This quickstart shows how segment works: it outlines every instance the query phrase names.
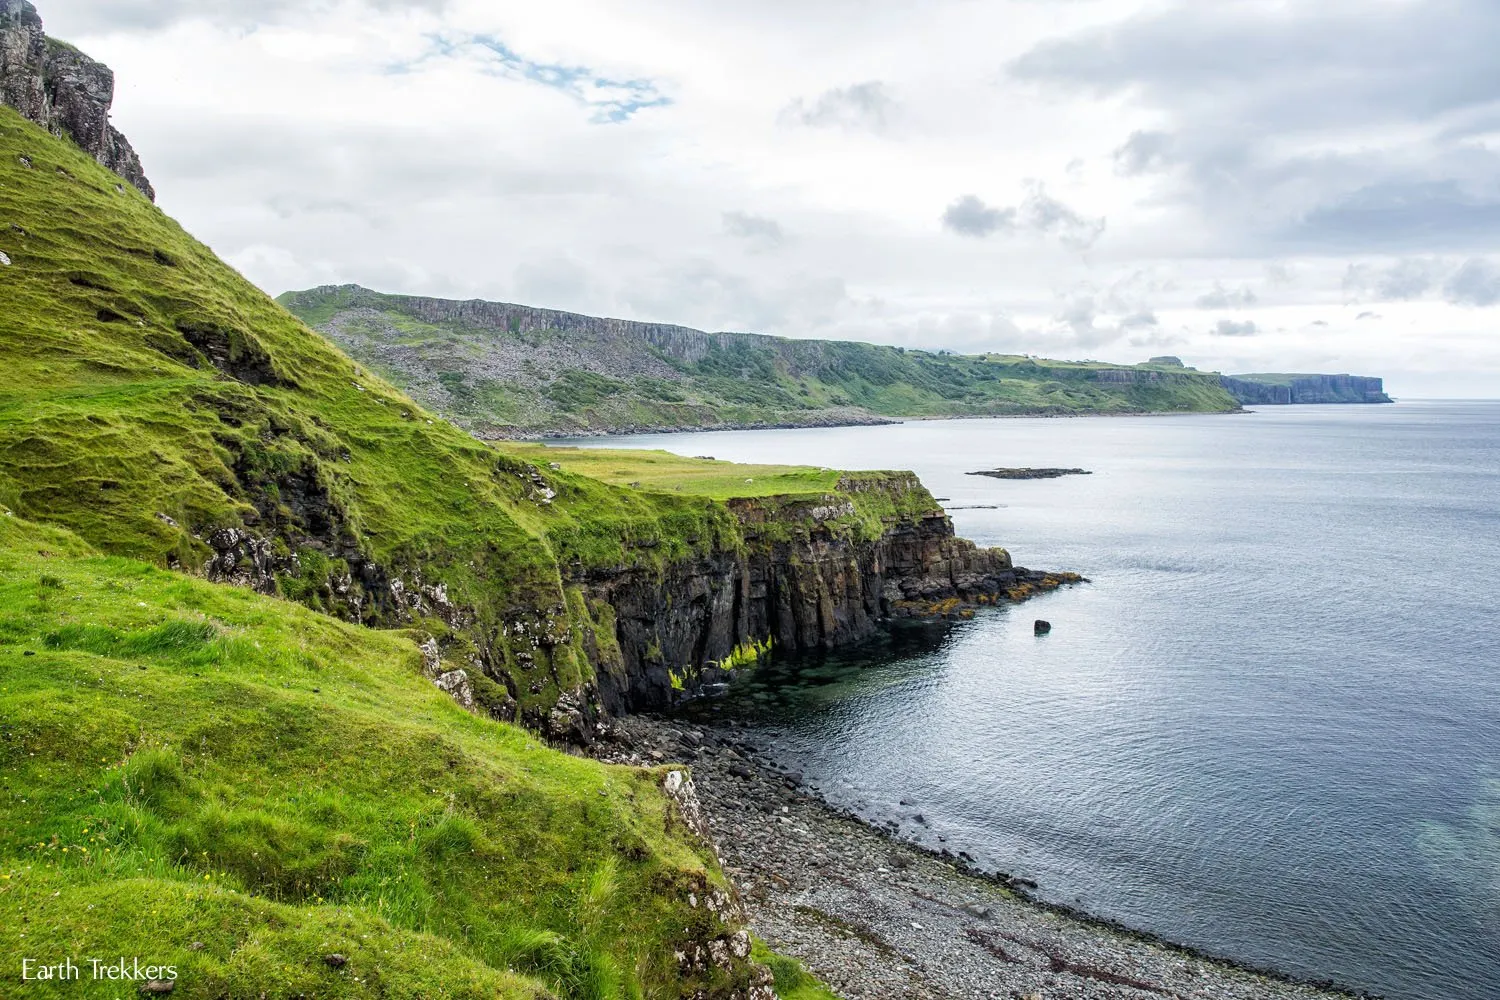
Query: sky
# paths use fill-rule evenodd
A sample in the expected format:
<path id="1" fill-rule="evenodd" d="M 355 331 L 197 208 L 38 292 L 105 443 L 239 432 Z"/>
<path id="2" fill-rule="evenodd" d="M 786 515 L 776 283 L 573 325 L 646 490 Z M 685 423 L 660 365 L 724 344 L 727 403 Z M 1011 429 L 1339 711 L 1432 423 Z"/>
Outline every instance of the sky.
<path id="1" fill-rule="evenodd" d="M 115 123 L 136 145 L 164 209 L 269 293 L 351 281 L 387 292 L 496 300 L 702 328 L 1127 363 L 1169 353 L 1200 369 L 1380 374 L 1395 395 L 1500 397 L 1500 2 L 1469 0 L 574 0 L 36 0 L 50 34 L 69 40 L 116 70 Z"/>

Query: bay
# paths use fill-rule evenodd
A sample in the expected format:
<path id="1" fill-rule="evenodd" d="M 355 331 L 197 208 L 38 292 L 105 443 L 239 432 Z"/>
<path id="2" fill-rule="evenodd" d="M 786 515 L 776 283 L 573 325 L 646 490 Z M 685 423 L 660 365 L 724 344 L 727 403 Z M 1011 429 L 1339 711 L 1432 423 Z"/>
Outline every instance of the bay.
<path id="1" fill-rule="evenodd" d="M 1042 896 L 1238 961 L 1410 1000 L 1489 1000 L 1500 984 L 1500 403 L 1411 402 L 1379 407 L 1278 407 L 1236 416 L 916 421 L 894 426 L 638 436 L 576 442 L 591 446 L 656 448 L 739 461 L 914 470 L 950 510 L 960 535 L 1010 549 L 1021 566 L 1082 572 L 1091 583 L 942 629 L 899 629 L 890 640 L 824 660 L 777 663 L 741 683 L 716 709 L 757 727 L 828 799 L 931 845 L 968 852 L 982 865 L 1037 881 Z M 965 475 L 982 469 L 1031 466 L 1091 469 L 1094 475 L 1008 482 Z M 1033 636 L 1035 617 L 1054 623 L 1050 636 Z"/>

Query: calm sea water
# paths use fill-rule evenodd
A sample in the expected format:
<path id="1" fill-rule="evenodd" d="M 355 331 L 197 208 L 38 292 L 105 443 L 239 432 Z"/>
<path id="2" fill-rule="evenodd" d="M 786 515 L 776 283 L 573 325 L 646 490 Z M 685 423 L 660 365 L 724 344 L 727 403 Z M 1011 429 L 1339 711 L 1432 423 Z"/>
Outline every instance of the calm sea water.
<path id="1" fill-rule="evenodd" d="M 1082 571 L 1093 583 L 947 629 L 902 631 L 892 640 L 830 661 L 777 665 L 745 683 L 719 708 L 759 727 L 829 798 L 879 820 L 897 818 L 905 835 L 972 854 L 984 865 L 1036 880 L 1043 895 L 1226 957 L 1400 998 L 1487 1000 L 1500 996 L 1500 403 L 1403 403 L 1390 407 L 1271 407 L 1246 416 L 917 422 L 889 427 L 649 436 L 594 442 L 750 461 L 916 470 L 936 495 L 951 499 L 954 520 L 962 535 L 1010 549 L 1022 566 Z M 1094 476 L 1005 483 L 963 474 L 997 466 L 1082 466 Z M 1033 637 L 1033 618 L 1051 619 L 1053 634 Z"/>

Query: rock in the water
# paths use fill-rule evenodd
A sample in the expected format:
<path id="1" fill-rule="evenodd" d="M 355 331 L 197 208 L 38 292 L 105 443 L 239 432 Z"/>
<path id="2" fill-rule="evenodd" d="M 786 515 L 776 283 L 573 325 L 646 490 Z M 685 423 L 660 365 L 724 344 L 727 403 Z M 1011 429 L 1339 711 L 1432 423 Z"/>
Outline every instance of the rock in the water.
<path id="1" fill-rule="evenodd" d="M 980 476 L 1008 480 L 1048 479 L 1074 475 L 1092 475 L 1090 471 L 1079 468 L 999 468 L 995 469 L 966 473 L 972 476 Z"/>
<path id="2" fill-rule="evenodd" d="M 1052 629 L 1051 623 L 1044 620 L 1035 620 L 1034 627 L 1034 634 L 1039 635 L 1044 635 L 1049 634 Z"/>

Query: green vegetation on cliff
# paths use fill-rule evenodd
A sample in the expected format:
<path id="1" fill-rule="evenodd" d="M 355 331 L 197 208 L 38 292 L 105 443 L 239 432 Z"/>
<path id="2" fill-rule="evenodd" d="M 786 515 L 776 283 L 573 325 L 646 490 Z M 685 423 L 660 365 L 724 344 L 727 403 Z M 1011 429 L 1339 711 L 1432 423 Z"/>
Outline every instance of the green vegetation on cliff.
<path id="1" fill-rule="evenodd" d="M 351 626 L 285 602 L 117 557 L 99 556 L 74 534 L 5 516 L 0 521 L 0 947 L 6 956 L 138 956 L 147 964 L 176 966 L 182 997 L 316 996 L 321 997 L 669 997 L 745 985 L 746 967 L 683 972 L 673 952 L 736 932 L 704 904 L 729 892 L 709 848 L 690 831 L 663 787 L 664 771 L 609 767 L 546 749 L 521 729 L 468 714 L 423 676 L 423 657 L 411 636 Z M 85 981 L 59 986 L 55 995 L 114 997 L 120 984 Z M 348 959 L 338 970 L 324 960 L 335 953 Z"/>
<path id="2" fill-rule="evenodd" d="M 18 515 L 65 527 L 103 551 L 249 585 L 354 621 L 426 627 L 466 666 L 480 665 L 512 690 L 479 692 L 533 719 L 547 713 L 562 694 L 587 690 L 611 611 L 585 598 L 576 581 L 592 569 L 646 568 L 742 546 L 737 520 L 713 491 L 638 491 L 542 466 L 480 442 L 427 412 L 308 329 L 224 264 L 148 201 L 72 146 L 0 107 L 0 248 L 11 262 L 0 270 L 0 505 Z"/>
<path id="3" fill-rule="evenodd" d="M 1123 366 L 1000 355 L 963 356 L 857 343 L 787 339 L 744 334 L 707 334 L 683 328 L 594 318 L 500 303 L 458 302 L 380 294 L 354 285 L 287 293 L 279 300 L 358 359 L 378 370 L 431 408 L 486 438 L 529 437 L 586 432 L 737 426 L 818 425 L 905 417 L 1225 411 L 1238 408 L 1215 375 L 1166 364 Z"/>

